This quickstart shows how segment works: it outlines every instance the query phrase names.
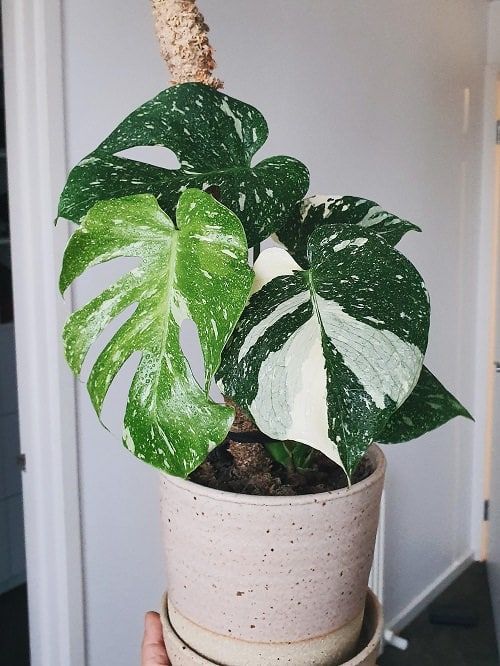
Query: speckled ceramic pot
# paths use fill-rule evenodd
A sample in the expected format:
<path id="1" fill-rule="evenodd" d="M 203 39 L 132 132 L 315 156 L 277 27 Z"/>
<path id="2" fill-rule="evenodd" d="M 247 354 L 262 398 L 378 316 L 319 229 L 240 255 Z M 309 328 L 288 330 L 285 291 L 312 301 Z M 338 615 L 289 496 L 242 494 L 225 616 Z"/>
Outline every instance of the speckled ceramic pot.
<path id="1" fill-rule="evenodd" d="M 381 607 L 374 594 L 370 590 L 367 595 L 363 625 L 355 656 L 341 666 L 376 666 L 376 661 L 379 652 L 383 629 L 383 615 Z M 166 594 L 161 605 L 161 617 L 164 636 L 172 666 L 210 666 L 216 663 L 201 656 L 195 652 L 181 640 L 173 629 L 168 616 Z"/>
<path id="2" fill-rule="evenodd" d="M 161 486 L 162 519 L 167 560 L 168 606 L 169 620 L 177 635 L 199 655 L 224 666 L 247 666 L 254 663 L 260 666 L 291 665 L 338 666 L 355 655 L 363 617 L 368 579 L 372 562 L 385 470 L 385 458 L 378 447 L 372 446 L 369 453 L 375 470 L 368 478 L 350 488 L 326 493 L 289 497 L 265 497 L 236 494 L 206 488 L 185 480 L 163 475 Z"/>

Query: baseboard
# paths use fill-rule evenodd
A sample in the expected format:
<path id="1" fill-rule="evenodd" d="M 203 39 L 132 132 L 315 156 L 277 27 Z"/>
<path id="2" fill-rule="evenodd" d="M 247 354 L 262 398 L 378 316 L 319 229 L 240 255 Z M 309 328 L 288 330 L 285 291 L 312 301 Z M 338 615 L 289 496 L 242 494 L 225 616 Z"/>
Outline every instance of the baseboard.
<path id="1" fill-rule="evenodd" d="M 429 604 L 469 566 L 475 559 L 472 553 L 468 553 L 457 560 L 430 584 L 393 618 L 387 621 L 386 627 L 396 633 L 400 632 L 406 626 Z"/>

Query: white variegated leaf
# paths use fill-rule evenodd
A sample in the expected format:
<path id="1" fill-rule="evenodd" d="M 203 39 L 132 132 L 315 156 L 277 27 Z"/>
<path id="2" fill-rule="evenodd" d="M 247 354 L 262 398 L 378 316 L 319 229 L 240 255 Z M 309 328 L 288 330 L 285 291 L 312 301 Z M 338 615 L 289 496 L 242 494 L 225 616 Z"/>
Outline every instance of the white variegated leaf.
<path id="1" fill-rule="evenodd" d="M 309 180 L 308 169 L 296 159 L 284 156 L 269 157 L 252 166 L 252 158 L 267 140 L 268 132 L 266 121 L 257 109 L 201 83 L 189 82 L 170 87 L 132 112 L 95 150 L 72 169 L 60 198 L 58 215 L 76 222 L 98 201 L 127 195 L 148 193 L 154 194 L 163 210 L 173 216 L 180 194 L 187 188 L 198 188 L 216 193 L 216 198 L 236 214 L 242 223 L 250 246 L 263 240 L 277 229 L 292 215 L 297 203 L 307 191 Z M 138 146 L 162 146 L 173 151 L 180 161 L 180 169 L 168 169 L 124 157 L 123 151 Z"/>
<path id="2" fill-rule="evenodd" d="M 224 439 L 235 415 L 232 409 L 210 401 L 208 392 L 213 375 L 219 364 L 221 352 L 246 302 L 252 282 L 252 272 L 247 263 L 248 250 L 243 229 L 237 217 L 206 193 L 191 189 L 184 192 L 177 205 L 176 224 L 162 211 L 154 197 L 146 194 L 99 202 L 93 206 L 71 238 L 65 253 L 60 281 L 62 292 L 89 267 L 118 257 L 139 257 L 140 264 L 71 316 L 64 329 L 65 354 L 72 371 L 79 373 L 89 349 L 109 323 L 128 306 L 135 304 L 136 309 L 114 335 L 95 361 L 87 385 L 94 406 L 99 416 L 109 387 L 125 362 L 134 352 L 140 352 L 140 360 L 129 392 L 124 421 L 124 444 L 139 458 L 169 473 L 185 477 L 203 461 L 209 451 Z M 181 349 L 179 328 L 185 319 L 192 319 L 197 327 L 205 364 L 205 387 L 199 386 Z"/>
<path id="3" fill-rule="evenodd" d="M 314 447 L 342 466 L 350 476 L 375 436 L 412 391 L 421 371 L 429 327 L 429 301 L 422 279 L 410 262 L 377 235 L 368 233 L 353 225 L 340 226 L 324 225 L 313 232 L 308 245 L 309 270 L 303 270 L 284 249 L 274 248 L 263 251 L 255 265 L 254 292 L 225 350 L 217 378 L 222 390 L 250 413 L 260 429 L 275 440 L 292 440 Z"/>
<path id="4" fill-rule="evenodd" d="M 393 246 L 397 244 L 405 233 L 411 230 L 421 231 L 417 226 L 386 211 L 373 201 L 353 196 L 334 196 L 312 195 L 305 198 L 297 207 L 294 214 L 276 233 L 278 239 L 301 265 L 307 266 L 307 243 L 310 235 L 317 228 L 326 224 L 354 224 L 379 235 L 387 242 Z"/>

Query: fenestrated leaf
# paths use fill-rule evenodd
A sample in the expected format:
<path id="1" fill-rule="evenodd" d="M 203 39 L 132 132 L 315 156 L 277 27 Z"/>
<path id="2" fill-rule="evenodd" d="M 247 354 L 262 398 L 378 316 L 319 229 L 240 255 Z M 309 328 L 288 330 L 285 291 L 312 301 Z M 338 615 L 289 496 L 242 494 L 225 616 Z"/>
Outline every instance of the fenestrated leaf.
<path id="1" fill-rule="evenodd" d="M 359 227 L 326 225 L 314 230 L 307 246 L 311 270 L 302 270 L 285 250 L 274 248 L 264 251 L 255 264 L 254 293 L 224 351 L 217 379 L 222 390 L 250 413 L 260 429 L 274 439 L 301 442 L 320 450 L 351 474 L 366 450 L 391 416 L 412 391 L 419 377 L 427 341 L 429 318 L 428 296 L 420 276 L 411 263 L 377 235 L 364 233 Z"/>
<path id="2" fill-rule="evenodd" d="M 137 195 L 98 203 L 93 206 L 69 241 L 64 257 L 60 286 L 62 292 L 88 267 L 119 257 L 139 257 L 140 264 L 71 316 L 64 329 L 65 354 L 72 371 L 79 373 L 90 347 L 112 319 L 130 305 L 137 304 L 135 311 L 118 330 L 95 361 L 88 380 L 88 391 L 99 416 L 109 387 L 125 361 L 136 351 L 141 355 L 130 389 L 124 419 L 124 443 L 139 458 L 171 474 L 185 477 L 203 461 L 207 453 L 225 438 L 234 417 L 233 409 L 212 402 L 207 396 L 211 380 L 219 364 L 221 352 L 247 300 L 252 280 L 252 272 L 247 263 L 247 248 L 243 228 L 235 215 L 207 194 L 197 190 L 186 190 L 177 205 L 176 227 L 151 195 Z M 205 385 L 203 390 L 195 380 L 180 345 L 180 326 L 185 319 L 192 319 L 197 327 L 205 365 Z"/>
<path id="3" fill-rule="evenodd" d="M 455 417 L 460 416 L 472 419 L 471 415 L 451 393 L 446 389 L 424 365 L 418 382 L 413 391 L 402 405 L 391 417 L 385 426 L 381 434 L 377 435 L 377 440 L 381 443 L 393 444 L 412 440 L 444 424 Z"/>
<path id="4" fill-rule="evenodd" d="M 308 238 L 315 229 L 326 224 L 355 224 L 376 233 L 391 245 L 395 246 L 406 232 L 413 230 L 420 231 L 419 227 L 384 210 L 376 203 L 367 199 L 350 196 L 333 196 L 311 195 L 297 205 L 294 215 L 276 233 L 279 240 L 288 250 L 297 262 L 302 265 L 307 265 L 307 246 Z"/>
<path id="5" fill-rule="evenodd" d="M 252 157 L 265 141 L 269 132 L 264 117 L 253 107 L 199 83 L 184 83 L 167 89 L 131 113 L 94 152 L 85 158 L 71 171 L 59 202 L 59 215 L 76 222 L 98 201 L 131 194 L 148 193 L 155 195 L 162 209 L 172 216 L 179 196 L 188 186 L 202 189 L 217 188 L 217 198 L 238 216 L 243 223 L 250 246 L 266 238 L 289 218 L 296 204 L 307 191 L 309 180 L 307 168 L 295 159 L 282 156 L 268 158 L 251 167 Z M 132 147 L 157 145 L 171 149 L 180 160 L 180 169 L 170 170 L 115 155 Z"/>

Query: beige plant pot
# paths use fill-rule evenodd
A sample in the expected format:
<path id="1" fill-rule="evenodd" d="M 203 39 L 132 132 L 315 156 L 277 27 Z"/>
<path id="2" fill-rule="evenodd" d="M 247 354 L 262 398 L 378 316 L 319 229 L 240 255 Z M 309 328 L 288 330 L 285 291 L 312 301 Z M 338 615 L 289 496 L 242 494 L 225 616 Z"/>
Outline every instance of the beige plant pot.
<path id="1" fill-rule="evenodd" d="M 373 593 L 369 591 L 367 595 L 365 611 L 362 629 L 355 656 L 341 666 L 375 666 L 378 655 L 383 632 L 383 616 L 381 606 Z M 216 663 L 196 653 L 180 639 L 173 629 L 168 617 L 167 598 L 165 594 L 161 608 L 161 617 L 165 642 L 167 647 L 172 666 L 202 666 Z"/>
<path id="2" fill-rule="evenodd" d="M 368 478 L 350 488 L 324 493 L 289 497 L 266 497 L 237 494 L 214 490 L 178 478 L 162 475 L 161 502 L 167 565 L 168 605 L 169 621 L 178 637 L 196 653 L 215 663 L 225 666 L 247 666 L 254 663 L 262 666 L 314 664 L 318 666 L 336 666 L 348 661 L 356 652 L 363 619 L 369 572 L 372 562 L 385 470 L 385 458 L 378 447 L 374 446 L 368 451 L 375 470 Z"/>

